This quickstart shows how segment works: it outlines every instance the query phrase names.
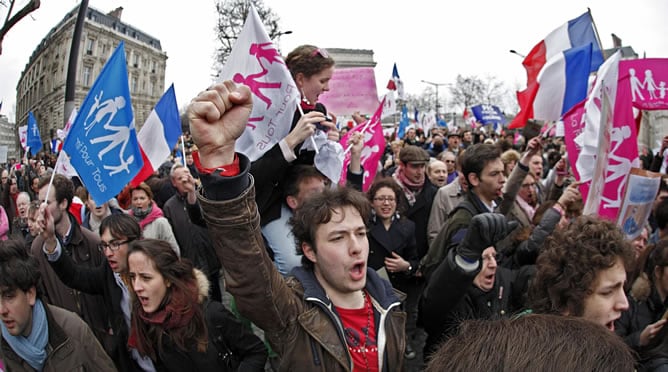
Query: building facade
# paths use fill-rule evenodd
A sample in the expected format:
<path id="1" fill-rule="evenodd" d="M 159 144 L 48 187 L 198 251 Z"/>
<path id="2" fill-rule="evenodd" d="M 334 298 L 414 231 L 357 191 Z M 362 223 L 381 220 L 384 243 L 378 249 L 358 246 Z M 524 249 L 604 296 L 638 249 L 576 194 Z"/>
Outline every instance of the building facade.
<path id="1" fill-rule="evenodd" d="M 18 158 L 19 156 L 17 150 L 18 144 L 15 125 L 9 121 L 8 117 L 4 115 L 0 115 L 0 147 L 7 147 L 7 160 L 11 158 Z M 0 163 L 4 163 L 4 159 L 0 159 Z M 4 152 L 4 149 L 0 150 Z"/>
<path id="2" fill-rule="evenodd" d="M 90 7 L 87 10 L 79 48 L 75 88 L 75 107 L 80 107 L 83 101 L 108 59 L 119 44 L 124 40 L 128 72 L 128 78 L 136 127 L 138 131 L 165 90 L 165 74 L 167 55 L 162 51 L 160 41 L 136 28 L 121 21 L 122 6 L 107 14 Z M 32 111 L 37 121 L 45 148 L 58 129 L 64 126 L 65 89 L 70 50 L 78 11 L 78 5 L 66 15 L 44 38 L 32 54 L 17 84 L 16 117 L 17 127 L 27 124 L 28 112 Z"/>

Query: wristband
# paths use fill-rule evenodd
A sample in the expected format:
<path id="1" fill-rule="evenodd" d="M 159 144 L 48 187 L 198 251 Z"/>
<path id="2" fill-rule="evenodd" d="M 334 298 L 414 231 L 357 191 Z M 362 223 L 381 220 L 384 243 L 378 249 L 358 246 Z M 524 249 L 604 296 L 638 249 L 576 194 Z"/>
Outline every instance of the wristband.
<path id="1" fill-rule="evenodd" d="M 234 161 L 230 164 L 224 165 L 218 167 L 212 168 L 204 168 L 201 164 L 199 155 L 199 151 L 195 151 L 192 153 L 193 157 L 193 161 L 197 170 L 200 174 L 207 175 L 213 174 L 215 173 L 221 176 L 229 177 L 236 176 L 240 173 L 239 157 L 235 153 L 234 157 Z"/>
<path id="2" fill-rule="evenodd" d="M 563 205 L 561 203 L 557 202 L 553 205 L 553 207 L 552 208 L 559 212 L 562 217 L 565 215 L 565 209 Z"/>

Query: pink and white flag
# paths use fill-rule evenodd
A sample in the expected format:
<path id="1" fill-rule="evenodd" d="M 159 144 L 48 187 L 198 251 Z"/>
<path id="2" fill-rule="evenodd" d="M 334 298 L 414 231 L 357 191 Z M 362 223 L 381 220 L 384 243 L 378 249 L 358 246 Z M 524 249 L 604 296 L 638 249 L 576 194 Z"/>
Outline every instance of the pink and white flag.
<path id="1" fill-rule="evenodd" d="M 649 58 L 645 59 L 627 60 L 620 62 L 620 73 L 624 76 L 628 75 L 628 86 L 631 91 L 631 97 L 634 107 L 644 110 L 668 110 L 668 58 Z"/>
<path id="2" fill-rule="evenodd" d="M 243 153 L 252 161 L 256 160 L 281 140 L 289 133 L 300 94 L 280 53 L 269 37 L 255 8 L 251 3 L 244 26 L 235 43 L 227 62 L 220 72 L 220 81 L 231 80 L 238 84 L 244 84 L 251 90 L 253 98 L 253 108 L 246 129 L 242 135 L 236 142 L 236 151 Z"/>
<path id="3" fill-rule="evenodd" d="M 636 128 L 633 111 L 628 71 L 624 71 L 619 51 L 610 57 L 600 68 L 593 88 L 585 104 L 576 106 L 564 116 L 564 131 L 569 161 L 577 178 L 584 182 L 580 188 L 584 200 L 589 200 L 585 210 L 611 220 L 616 220 L 626 185 L 626 180 L 631 168 L 639 166 Z M 609 104 L 611 110 L 609 114 L 602 115 L 602 109 Z M 605 105 L 603 95 L 604 90 L 609 103 Z M 591 190 L 597 190 L 593 196 L 589 197 Z M 610 124 L 609 130 L 601 129 Z"/>
<path id="4" fill-rule="evenodd" d="M 374 179 L 378 169 L 379 162 L 385 147 L 385 141 L 381 122 L 381 118 L 384 102 L 383 100 L 374 114 L 369 120 L 362 123 L 353 128 L 344 136 L 340 140 L 342 147 L 347 148 L 350 135 L 355 132 L 363 132 L 364 136 L 364 146 L 361 155 L 361 163 L 364 170 L 363 187 L 363 191 L 367 191 Z M 346 185 L 346 176 L 350 160 L 350 150 L 345 155 L 340 183 L 342 185 Z"/>
<path id="5" fill-rule="evenodd" d="M 54 170 L 56 173 L 64 175 L 70 178 L 73 177 L 78 176 L 77 172 L 71 164 L 69 158 L 69 157 L 65 151 L 61 149 L 58 156 Z M 77 110 L 73 109 L 67 122 L 62 130 L 58 129 L 58 137 L 63 141 L 66 137 L 73 124 L 77 114 Z"/>
<path id="6" fill-rule="evenodd" d="M 21 147 L 25 150 L 27 147 L 27 125 L 22 126 L 18 127 L 18 131 Z"/>

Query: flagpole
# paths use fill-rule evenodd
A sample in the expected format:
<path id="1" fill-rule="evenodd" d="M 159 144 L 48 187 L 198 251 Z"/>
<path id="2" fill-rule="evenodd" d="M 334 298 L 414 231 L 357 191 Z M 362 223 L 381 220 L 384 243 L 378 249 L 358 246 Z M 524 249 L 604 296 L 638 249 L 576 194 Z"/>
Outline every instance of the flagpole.
<path id="1" fill-rule="evenodd" d="M 604 59 L 604 61 L 607 56 L 605 56 L 604 51 L 600 37 L 600 36 L 598 32 L 597 27 L 594 21 L 592 13 L 589 7 L 588 6 L 588 11 L 592 24 L 597 41 L 602 54 L 603 54 Z"/>
<path id="2" fill-rule="evenodd" d="M 318 149 L 312 134 L 312 136 L 309 137 L 313 146 L 315 150 L 315 153 L 318 154 L 319 152 L 319 150 Z M 304 116 L 304 114 L 303 109 L 302 109 L 300 104 L 298 102 L 297 107 L 302 117 Z"/>
<path id="3" fill-rule="evenodd" d="M 183 135 L 179 136 L 181 137 L 182 155 L 182 162 L 185 168 L 186 167 L 187 167 L 185 156 L 186 156 L 184 140 L 184 136 Z"/>
<path id="4" fill-rule="evenodd" d="M 60 155 L 57 159 L 56 164 L 54 165 L 50 180 L 48 185 L 44 201 L 44 204 L 48 205 L 49 195 L 52 184 L 56 173 L 56 169 L 58 169 L 58 167 L 60 160 Z"/>

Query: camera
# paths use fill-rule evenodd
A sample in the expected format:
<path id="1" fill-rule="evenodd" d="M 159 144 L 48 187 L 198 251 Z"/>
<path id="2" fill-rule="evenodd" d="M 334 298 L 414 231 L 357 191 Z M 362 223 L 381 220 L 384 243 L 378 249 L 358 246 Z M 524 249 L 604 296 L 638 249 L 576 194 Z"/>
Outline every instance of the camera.
<path id="1" fill-rule="evenodd" d="M 323 125 L 323 123 L 321 122 L 315 124 L 316 129 L 320 130 L 324 132 L 328 132 L 331 128 L 327 126 Z M 328 115 L 325 115 L 325 121 L 332 121 L 332 117 Z"/>

